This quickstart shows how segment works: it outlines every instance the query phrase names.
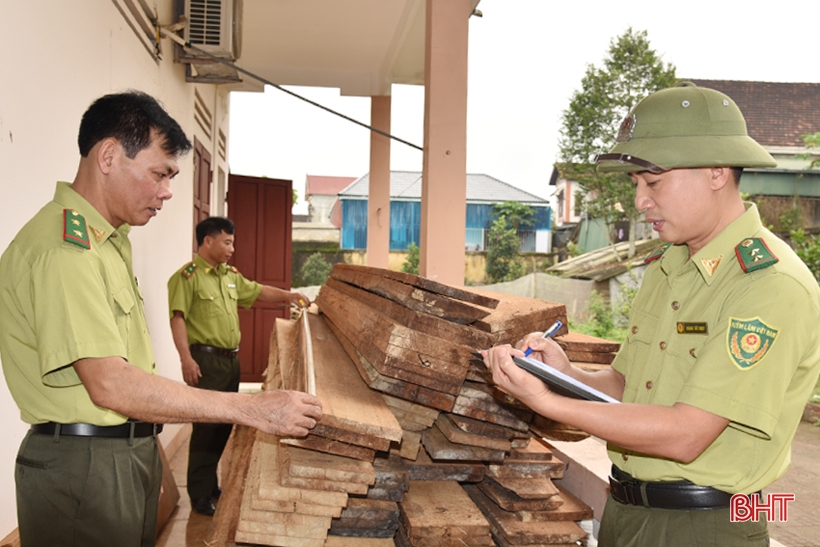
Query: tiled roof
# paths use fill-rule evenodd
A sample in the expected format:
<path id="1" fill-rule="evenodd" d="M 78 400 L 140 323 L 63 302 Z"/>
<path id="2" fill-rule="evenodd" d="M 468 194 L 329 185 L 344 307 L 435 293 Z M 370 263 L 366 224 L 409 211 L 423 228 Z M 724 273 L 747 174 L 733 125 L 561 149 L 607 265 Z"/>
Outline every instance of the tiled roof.
<path id="1" fill-rule="evenodd" d="M 820 83 L 774 83 L 770 82 L 692 79 L 692 82 L 699 86 L 715 89 L 724 93 L 734 100 L 744 115 L 749 135 L 763 146 L 804 146 L 802 134 L 820 132 Z"/>
<path id="2" fill-rule="evenodd" d="M 467 174 L 466 201 L 473 203 L 479 202 L 496 203 L 507 201 L 516 201 L 529 204 L 548 205 L 548 201 L 487 175 L 481 174 Z M 390 192 L 391 199 L 419 201 L 421 197 L 422 176 L 421 172 L 398 171 L 391 171 Z M 343 198 L 354 198 L 367 197 L 369 193 L 369 174 L 365 174 L 338 195 Z"/>
<path id="3" fill-rule="evenodd" d="M 307 175 L 305 185 L 305 195 L 336 195 L 357 179 L 353 177 L 325 176 Z"/>

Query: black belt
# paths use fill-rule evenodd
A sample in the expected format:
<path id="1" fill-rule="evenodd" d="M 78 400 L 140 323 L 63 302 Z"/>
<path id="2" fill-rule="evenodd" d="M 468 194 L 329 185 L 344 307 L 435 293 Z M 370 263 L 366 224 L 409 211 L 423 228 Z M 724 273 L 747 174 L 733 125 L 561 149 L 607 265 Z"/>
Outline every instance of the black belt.
<path id="1" fill-rule="evenodd" d="M 610 486 L 610 493 L 613 499 L 622 504 L 641 506 L 651 508 L 691 510 L 729 508 L 732 494 L 710 487 L 696 485 L 688 481 L 664 482 L 647 482 L 636 480 L 630 475 L 613 466 L 612 474 L 609 478 Z"/>
<path id="2" fill-rule="evenodd" d="M 239 348 L 228 349 L 211 346 L 207 345 L 197 344 L 192 344 L 189 346 L 191 350 L 207 352 L 210 353 L 226 357 L 234 357 L 238 354 Z"/>
<path id="3" fill-rule="evenodd" d="M 49 422 L 31 425 L 31 430 L 36 433 L 54 435 L 59 431 L 59 435 L 90 437 L 132 438 L 152 436 L 161 433 L 164 424 L 156 424 L 137 421 L 129 421 L 123 424 L 115 426 L 99 426 L 83 423 L 58 424 L 54 422 Z"/>

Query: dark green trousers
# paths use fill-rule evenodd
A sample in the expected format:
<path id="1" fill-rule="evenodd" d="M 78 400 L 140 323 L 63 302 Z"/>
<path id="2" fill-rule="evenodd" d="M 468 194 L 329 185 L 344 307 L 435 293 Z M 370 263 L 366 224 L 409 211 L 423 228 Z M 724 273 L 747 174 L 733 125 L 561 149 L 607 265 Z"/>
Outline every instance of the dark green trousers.
<path id="1" fill-rule="evenodd" d="M 621 504 L 610 497 L 607 502 L 601 524 L 598 540 L 598 547 L 768 547 L 769 539 L 766 521 L 730 522 L 730 509 L 689 510 L 673 510 L 649 508 Z"/>
<path id="2" fill-rule="evenodd" d="M 53 436 L 29 432 L 22 441 L 15 464 L 16 499 L 21 547 L 150 547 L 155 544 L 158 502 L 162 478 L 162 466 L 154 437 L 127 439 L 92 437 Z"/>
<path id="3" fill-rule="evenodd" d="M 187 490 L 191 499 L 210 497 L 214 489 L 218 486 L 217 467 L 232 429 L 232 424 L 218 424 L 194 423 L 189 448 L 189 455 L 187 475 Z M 238 392 L 240 380 L 240 366 L 238 357 L 224 357 L 205 352 L 192 350 L 192 356 L 199 366 L 202 374 L 197 387 L 203 389 L 227 392 Z"/>

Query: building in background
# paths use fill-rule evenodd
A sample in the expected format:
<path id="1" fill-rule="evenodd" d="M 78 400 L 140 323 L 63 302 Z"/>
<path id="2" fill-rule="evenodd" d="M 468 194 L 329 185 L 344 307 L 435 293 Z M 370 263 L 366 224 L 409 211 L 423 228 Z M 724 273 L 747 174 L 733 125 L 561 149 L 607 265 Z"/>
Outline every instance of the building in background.
<path id="1" fill-rule="evenodd" d="M 749 194 L 757 204 L 766 223 L 772 225 L 776 231 L 780 231 L 780 216 L 796 205 L 801 211 L 804 227 L 820 226 L 820 169 L 810 169 L 811 159 L 799 157 L 808 153 L 802 135 L 820 132 L 820 83 L 775 83 L 771 82 L 691 79 L 698 86 L 715 89 L 724 93 L 733 99 L 744 115 L 749 135 L 765 148 L 779 164 L 775 169 L 746 169 L 741 180 L 740 191 Z M 814 158 L 820 157 L 820 149 L 811 149 Z"/>
<path id="2" fill-rule="evenodd" d="M 820 132 L 820 83 L 775 83 L 771 82 L 695 79 L 690 81 L 701 87 L 711 88 L 726 94 L 734 100 L 745 117 L 748 134 L 765 148 L 779 164 L 775 169 L 745 169 L 739 189 L 756 202 L 766 223 L 773 226 L 776 231 L 782 230 L 780 217 L 796 207 L 800 212 L 804 228 L 820 226 L 820 169 L 810 169 L 811 158 L 820 157 L 820 150 L 806 148 L 802 135 Z M 608 229 L 600 219 L 585 219 L 580 206 L 585 196 L 578 183 L 563 176 L 560 163 L 555 163 L 549 184 L 555 188 L 552 194 L 556 199 L 555 229 L 565 237 L 573 237 L 580 248 L 587 252 L 610 245 Z M 614 241 L 624 241 L 623 233 L 628 233 L 628 222 L 616 223 Z M 638 238 L 652 236 L 651 231 L 644 230 L 641 223 L 638 227 Z M 571 231 L 570 227 L 577 225 L 577 229 Z"/>
<path id="3" fill-rule="evenodd" d="M 327 176 L 307 175 L 305 182 L 305 200 L 308 204 L 308 221 L 312 223 L 331 224 L 337 228 L 342 228 L 341 211 L 338 207 L 335 215 L 331 215 L 338 200 L 339 193 L 355 181 L 356 177 Z"/>
<path id="4" fill-rule="evenodd" d="M 516 201 L 532 207 L 535 212 L 533 225 L 522 227 L 519 231 L 522 252 L 535 252 L 548 253 L 551 249 L 551 209 L 548 201 L 487 175 L 481 174 L 467 174 L 465 244 L 465 249 L 469 251 L 482 251 L 487 249 L 487 233 L 493 221 L 493 205 L 509 201 Z M 418 245 L 420 229 L 422 172 L 400 171 L 390 171 L 390 250 L 405 250 L 412 242 Z M 362 249 L 366 247 L 368 218 L 369 175 L 365 174 L 339 193 L 339 204 L 342 218 L 341 249 Z"/>

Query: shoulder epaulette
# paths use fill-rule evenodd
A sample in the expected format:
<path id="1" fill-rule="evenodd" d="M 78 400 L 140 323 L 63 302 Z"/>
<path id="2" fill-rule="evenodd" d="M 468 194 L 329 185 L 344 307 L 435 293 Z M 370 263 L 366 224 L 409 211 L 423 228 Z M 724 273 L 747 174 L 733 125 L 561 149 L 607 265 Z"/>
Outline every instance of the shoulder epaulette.
<path id="1" fill-rule="evenodd" d="M 644 263 L 647 264 L 661 257 L 665 252 L 672 244 L 670 243 L 664 243 L 653 250 L 651 254 L 645 259 Z"/>
<path id="2" fill-rule="evenodd" d="M 226 267 L 227 271 L 234 273 L 239 273 L 236 267 L 232 266 L 233 265 L 226 264 Z"/>
<path id="3" fill-rule="evenodd" d="M 747 238 L 735 247 L 735 252 L 742 269 L 747 273 L 768 267 L 780 261 L 770 250 L 763 239 L 757 238 Z"/>
<path id="4" fill-rule="evenodd" d="M 193 275 L 197 268 L 197 267 L 196 263 L 192 262 L 190 262 L 181 272 L 184 277 L 186 277 L 186 279 L 190 279 L 192 275 Z"/>
<path id="5" fill-rule="evenodd" d="M 91 249 L 85 218 L 75 210 L 66 208 L 64 211 L 64 229 L 63 240 L 69 242 L 85 249 Z"/>

